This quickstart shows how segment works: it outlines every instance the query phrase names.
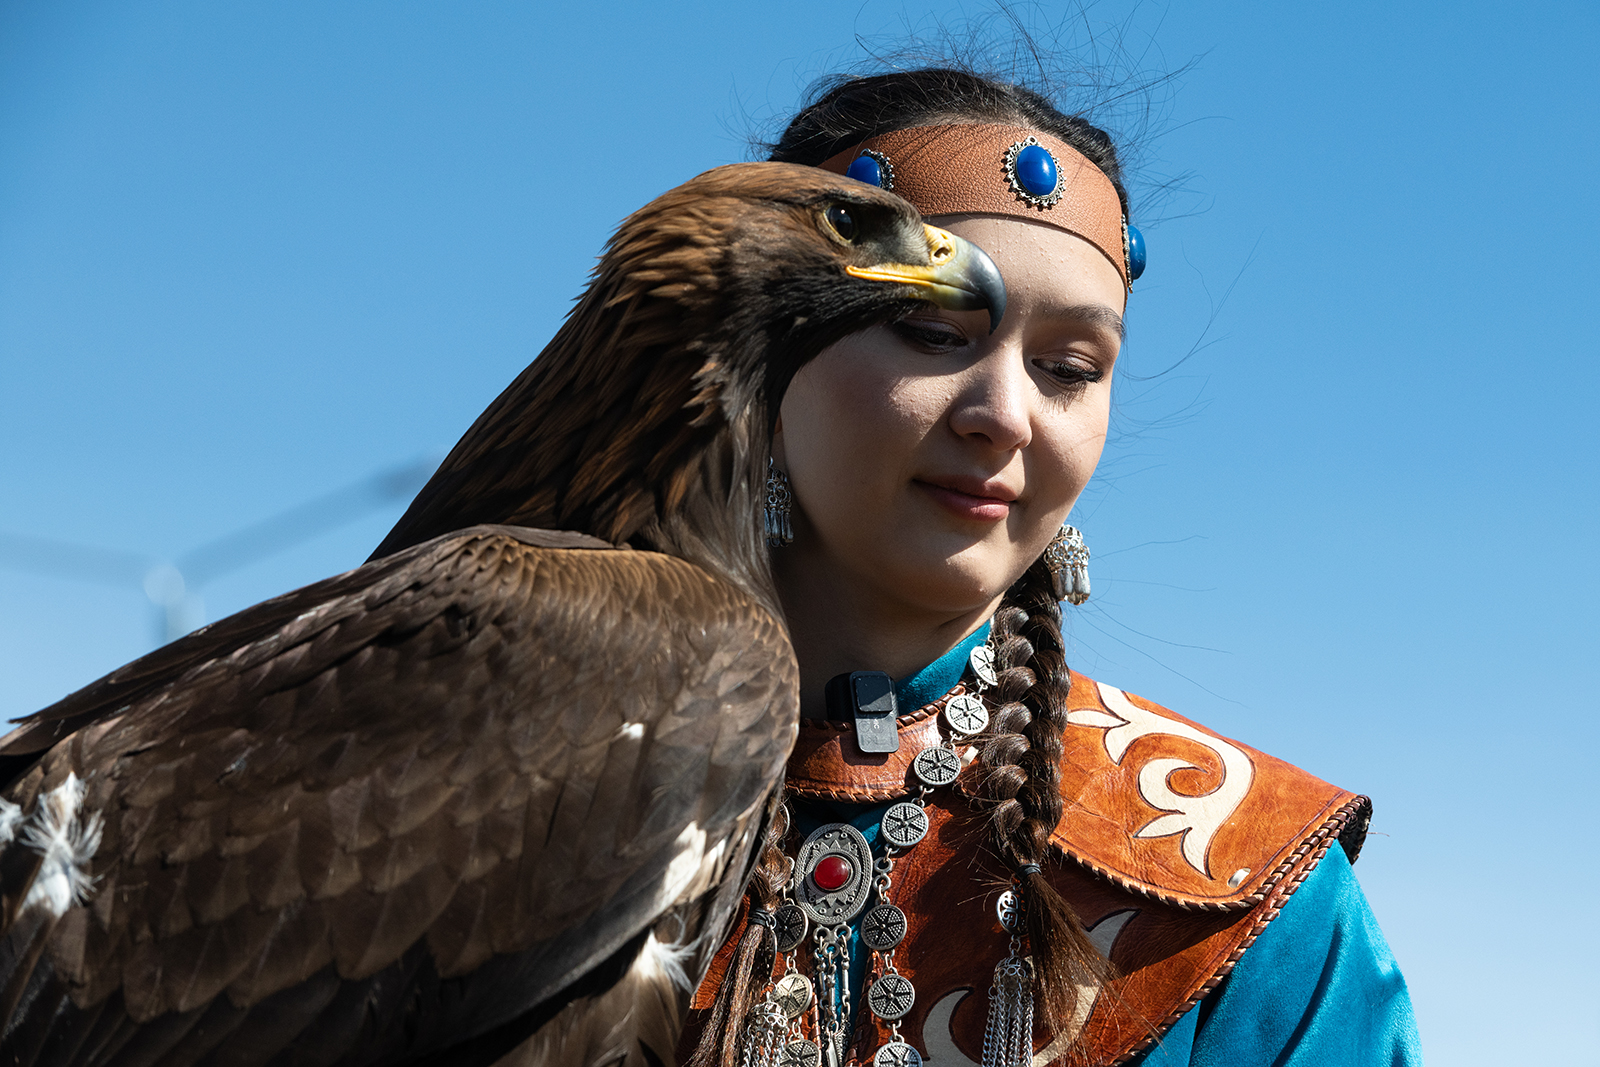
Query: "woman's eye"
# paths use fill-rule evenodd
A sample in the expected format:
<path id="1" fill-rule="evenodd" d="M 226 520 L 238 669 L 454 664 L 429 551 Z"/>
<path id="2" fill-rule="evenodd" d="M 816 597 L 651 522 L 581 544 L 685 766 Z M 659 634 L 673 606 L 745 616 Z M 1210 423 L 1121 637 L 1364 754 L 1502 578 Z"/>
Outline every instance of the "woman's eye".
<path id="1" fill-rule="evenodd" d="M 1050 361 L 1037 361 L 1037 365 L 1058 382 L 1066 386 L 1077 386 L 1102 381 L 1105 372 L 1095 366 L 1068 362 L 1048 360 Z"/>
<path id="2" fill-rule="evenodd" d="M 944 323 L 913 320 L 901 320 L 893 324 L 894 330 L 904 339 L 920 347 L 937 350 L 944 350 L 965 346 L 969 342 L 964 334 L 953 326 Z"/>
<path id="3" fill-rule="evenodd" d="M 853 217 L 847 209 L 840 205 L 835 204 L 827 208 L 825 216 L 829 224 L 844 241 L 849 242 L 853 241 L 857 234 L 857 226 Z"/>

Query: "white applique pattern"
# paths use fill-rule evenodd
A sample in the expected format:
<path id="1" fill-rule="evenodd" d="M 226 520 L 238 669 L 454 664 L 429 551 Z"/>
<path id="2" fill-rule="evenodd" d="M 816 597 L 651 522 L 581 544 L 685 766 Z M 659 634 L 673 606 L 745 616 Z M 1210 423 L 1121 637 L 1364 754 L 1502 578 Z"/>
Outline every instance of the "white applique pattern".
<path id="1" fill-rule="evenodd" d="M 1187 724 L 1135 706 L 1122 690 L 1096 682 L 1106 711 L 1090 708 L 1069 710 L 1068 721 L 1074 725 L 1105 729 L 1104 742 L 1108 757 L 1119 767 L 1132 742 L 1149 735 L 1167 735 L 1189 739 L 1214 751 L 1223 763 L 1222 781 L 1210 792 L 1194 796 L 1177 793 L 1168 783 L 1173 771 L 1199 768 L 1187 759 L 1168 757 L 1153 758 L 1139 769 L 1137 784 L 1142 799 L 1164 813 L 1136 831 L 1134 837 L 1151 838 L 1182 834 L 1181 853 L 1187 862 L 1206 877 L 1212 877 L 1208 863 L 1208 849 L 1217 832 L 1240 806 L 1253 780 L 1253 763 L 1240 748 Z"/>

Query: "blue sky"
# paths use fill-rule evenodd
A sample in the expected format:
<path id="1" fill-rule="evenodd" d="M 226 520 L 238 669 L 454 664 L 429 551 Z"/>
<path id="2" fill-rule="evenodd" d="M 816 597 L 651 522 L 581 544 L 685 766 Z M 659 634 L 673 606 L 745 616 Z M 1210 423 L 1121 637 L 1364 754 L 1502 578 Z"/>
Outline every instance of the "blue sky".
<path id="1" fill-rule="evenodd" d="M 1376 798 L 1374 835 L 1357 869 L 1411 982 L 1432 1063 L 1600 1062 L 1600 931 L 1586 896 L 1599 875 L 1593 812 L 1600 711 L 1597 419 L 1600 343 L 1592 326 L 1600 228 L 1594 197 L 1600 8 L 1574 4 L 1106 4 L 1019 7 L 1020 16 L 1124 75 L 1172 77 L 1099 114 L 1124 133 L 1145 128 L 1133 190 L 1152 263 L 1134 292 L 1111 443 L 1076 518 L 1094 552 L 1095 600 L 1070 616 L 1075 666 Z M 70 541 L 161 561 L 395 465 L 442 453 L 552 334 L 611 227 L 632 208 L 708 166 L 748 158 L 750 138 L 793 107 L 811 80 L 904 37 L 992 9 L 902 2 L 686 4 L 0 2 L 0 533 Z M 121 586 L 0 567 L 0 715 L 24 715 L 148 649 L 154 614 L 133 567 Z M 217 579 L 200 589 L 208 619 L 360 562 L 398 514 L 397 503 Z"/>

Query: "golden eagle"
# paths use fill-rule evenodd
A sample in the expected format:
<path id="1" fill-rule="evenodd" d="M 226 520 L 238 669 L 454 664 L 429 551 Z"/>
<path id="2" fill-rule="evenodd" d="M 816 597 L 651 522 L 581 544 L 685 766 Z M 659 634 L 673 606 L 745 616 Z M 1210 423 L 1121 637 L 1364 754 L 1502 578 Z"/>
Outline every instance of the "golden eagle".
<path id="1" fill-rule="evenodd" d="M 795 370 L 833 341 L 927 302 L 1001 315 L 1005 289 L 982 251 L 923 222 L 899 197 L 815 168 L 745 163 L 704 173 L 629 217 L 608 245 L 590 285 L 553 341 L 472 426 L 373 557 L 363 567 L 249 608 L 132 663 L 30 717 L 0 742 L 0 1062 L 9 1065 L 320 1065 L 670 1062 L 687 997 L 727 929 L 797 728 L 797 673 L 766 562 L 760 515 L 774 411 Z"/>

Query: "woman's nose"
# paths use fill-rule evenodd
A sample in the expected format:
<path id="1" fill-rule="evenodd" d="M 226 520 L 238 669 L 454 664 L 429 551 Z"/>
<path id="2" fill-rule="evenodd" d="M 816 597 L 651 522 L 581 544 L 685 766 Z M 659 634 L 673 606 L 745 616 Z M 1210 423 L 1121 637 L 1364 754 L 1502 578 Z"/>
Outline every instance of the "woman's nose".
<path id="1" fill-rule="evenodd" d="M 1025 448 L 1031 442 L 1033 383 L 1019 354 L 998 349 L 969 368 L 950 414 L 950 426 L 959 436 L 979 438 L 998 452 Z"/>

